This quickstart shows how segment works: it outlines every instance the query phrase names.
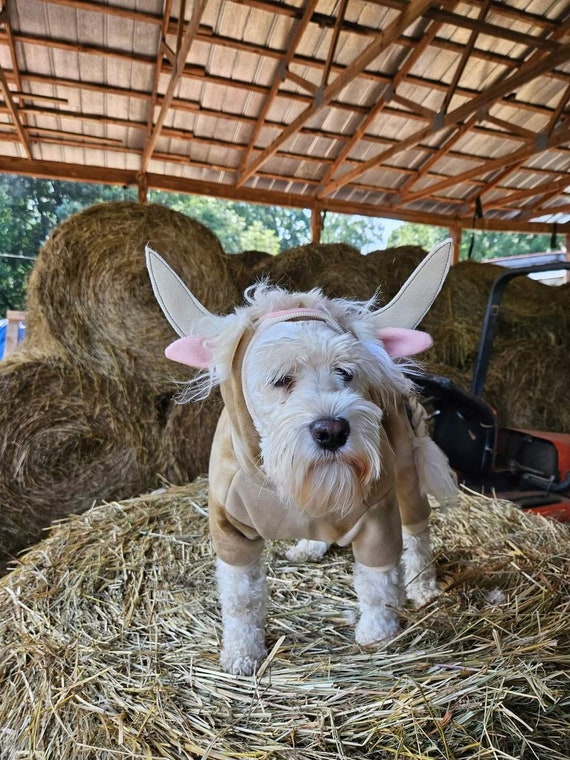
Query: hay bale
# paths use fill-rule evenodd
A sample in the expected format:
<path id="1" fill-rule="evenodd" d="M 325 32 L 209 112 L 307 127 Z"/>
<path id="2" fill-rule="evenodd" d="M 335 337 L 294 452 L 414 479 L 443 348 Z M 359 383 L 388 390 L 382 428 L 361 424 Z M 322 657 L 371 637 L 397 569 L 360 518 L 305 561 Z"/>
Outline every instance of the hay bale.
<path id="1" fill-rule="evenodd" d="M 202 401 L 189 404 L 178 403 L 170 395 L 162 398 L 166 412 L 161 430 L 159 471 L 169 484 L 183 485 L 208 472 L 210 451 L 215 430 L 223 405 L 219 389 L 215 389 L 208 398 Z"/>
<path id="2" fill-rule="evenodd" d="M 216 420 L 192 408 L 183 416 L 166 412 L 179 381 L 187 379 L 190 371 L 164 358 L 164 348 L 175 336 L 154 298 L 145 265 L 144 248 L 147 242 L 162 254 L 211 310 L 225 312 L 241 297 L 218 239 L 207 228 L 182 214 L 154 204 L 102 203 L 72 216 L 54 231 L 40 252 L 29 283 L 26 339 L 10 361 L 0 364 L 0 450 L 1 454 L 0 495 L 4 517 L 0 532 L 0 562 L 31 543 L 51 521 L 91 506 L 96 501 L 134 496 L 156 485 L 159 475 L 171 477 L 172 482 L 185 482 L 203 471 Z"/>
<path id="3" fill-rule="evenodd" d="M 109 376 L 53 358 L 30 356 L 20 353 L 0 364 L 0 502 L 2 506 L 2 520 L 0 524 L 0 562 L 38 539 L 46 525 L 74 511 L 82 511 L 92 506 L 95 501 L 122 498 L 143 492 L 156 484 L 158 467 L 157 458 L 161 431 L 158 423 L 157 412 L 136 383 L 123 381 L 119 383 Z"/>
<path id="4" fill-rule="evenodd" d="M 232 280 L 240 294 L 250 285 L 258 281 L 263 275 L 263 273 L 273 259 L 272 255 L 268 253 L 254 250 L 250 250 L 239 253 L 228 254 L 226 259 L 230 270 Z"/>
<path id="5" fill-rule="evenodd" d="M 96 205 L 72 216 L 56 229 L 41 249 L 29 283 L 26 345 L 50 353 L 59 353 L 112 375 L 137 375 L 138 381 L 160 391 L 172 386 L 172 380 L 185 378 L 187 373 L 164 358 L 164 347 L 175 337 L 153 295 L 145 265 L 144 250 L 146 242 L 161 254 L 191 287 L 199 299 L 211 310 L 224 312 L 240 300 L 240 294 L 232 280 L 225 255 L 216 236 L 200 223 L 182 214 L 156 204 L 117 202 Z"/>
<path id="6" fill-rule="evenodd" d="M 0 584 L 0 638 L 3 647 L 0 668 L 0 743 L 3 760 L 25 757 L 71 760 L 167 757 L 180 759 L 241 757 L 322 760 L 329 758 L 363 758 L 491 757 L 566 760 L 570 752 L 567 669 L 570 650 L 567 621 L 570 610 L 570 540 L 567 527 L 516 511 L 511 505 L 463 494 L 448 514 L 436 511 L 433 530 L 441 581 L 447 593 L 422 610 L 405 610 L 406 629 L 390 647 L 358 648 L 349 619 L 357 612 L 348 550 L 334 550 L 320 563 L 293 565 L 284 558 L 282 544 L 270 545 L 268 632 L 270 654 L 256 679 L 227 675 L 218 668 L 220 621 L 215 593 L 213 557 L 205 523 L 206 481 L 198 481 L 190 486 L 125 502 L 104 505 L 59 525 Z"/>

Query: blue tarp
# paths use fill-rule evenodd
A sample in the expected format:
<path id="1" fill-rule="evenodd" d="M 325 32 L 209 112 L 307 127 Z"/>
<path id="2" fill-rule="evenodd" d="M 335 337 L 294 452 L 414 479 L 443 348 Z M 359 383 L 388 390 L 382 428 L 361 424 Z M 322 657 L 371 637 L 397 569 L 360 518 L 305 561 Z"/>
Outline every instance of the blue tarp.
<path id="1" fill-rule="evenodd" d="M 8 320 L 4 319 L 0 321 L 0 360 L 4 357 Z M 20 321 L 18 331 L 18 344 L 23 340 L 25 333 L 25 324 Z"/>

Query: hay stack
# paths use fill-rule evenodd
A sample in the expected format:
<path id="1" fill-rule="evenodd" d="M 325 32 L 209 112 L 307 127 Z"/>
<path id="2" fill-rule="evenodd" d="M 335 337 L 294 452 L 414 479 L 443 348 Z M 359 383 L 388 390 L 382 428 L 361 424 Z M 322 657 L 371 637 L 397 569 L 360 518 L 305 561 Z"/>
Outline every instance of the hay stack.
<path id="1" fill-rule="evenodd" d="M 43 527 L 75 510 L 82 511 L 92 506 L 94 501 L 122 498 L 148 490 L 156 481 L 160 448 L 160 431 L 156 411 L 137 383 L 123 379 L 120 383 L 106 375 L 53 358 L 38 358 L 21 353 L 2 363 L 0 375 L 0 502 L 2 506 L 2 519 L 0 523 L 0 560 L 39 540 Z"/>
<path id="2" fill-rule="evenodd" d="M 216 236 L 195 220 L 156 204 L 124 203 L 99 204 L 72 216 L 55 230 L 41 250 L 29 282 L 27 309 L 27 344 L 50 353 L 57 352 L 114 376 L 137 376 L 139 382 L 159 391 L 172 386 L 172 377 L 182 379 L 188 374 L 164 358 L 164 347 L 175 337 L 152 293 L 145 264 L 144 247 L 147 242 L 165 258 L 206 306 L 214 311 L 226 311 L 241 298 L 232 280 L 226 257 Z"/>
<path id="3" fill-rule="evenodd" d="M 164 348 L 175 336 L 154 298 L 145 265 L 144 248 L 147 242 L 163 255 L 213 311 L 228 311 L 240 297 L 225 256 L 216 237 L 200 223 L 161 206 L 130 203 L 100 204 L 71 217 L 55 231 L 41 250 L 30 280 L 26 339 L 10 361 L 0 363 L 0 496 L 3 518 L 0 528 L 0 563 L 39 537 L 43 527 L 73 510 L 82 511 L 97 501 L 134 496 L 159 484 L 161 475 L 175 482 L 186 482 L 205 470 L 210 441 L 219 411 L 208 404 L 201 410 L 176 408 L 172 398 L 180 380 L 187 379 L 190 371 L 165 359 Z"/>
<path id="4" fill-rule="evenodd" d="M 220 620 L 214 588 L 213 555 L 206 535 L 205 480 L 187 487 L 126 502 L 107 504 L 57 526 L 46 540 L 22 559 L 22 564 L 0 582 L 0 638 L 3 647 L 0 668 L 0 747 L 3 760 L 34 756 L 35 760 L 121 760 L 125 758 L 248 758 L 322 760 L 345 758 L 501 758 L 505 760 L 566 760 L 570 753 L 569 692 L 570 537 L 564 526 L 518 512 L 512 506 L 464 494 L 447 514 L 437 511 L 433 530 L 441 583 L 448 590 L 440 599 L 418 611 L 406 609 L 406 629 L 390 647 L 358 648 L 349 619 L 357 612 L 348 550 L 335 550 L 320 563 L 296 566 L 284 559 L 282 543 L 270 547 L 268 634 L 270 654 L 256 679 L 226 675 L 218 667 Z"/>
<path id="5" fill-rule="evenodd" d="M 395 293 L 420 260 L 426 255 L 424 250 L 415 246 L 389 249 L 364 256 L 354 247 L 343 243 L 329 244 L 311 244 L 290 249 L 268 260 L 262 260 L 251 272 L 251 276 L 267 276 L 270 281 L 291 290 L 305 291 L 318 286 L 330 297 L 342 297 L 363 300 L 372 297 L 379 288 L 383 300 L 389 300 Z"/>

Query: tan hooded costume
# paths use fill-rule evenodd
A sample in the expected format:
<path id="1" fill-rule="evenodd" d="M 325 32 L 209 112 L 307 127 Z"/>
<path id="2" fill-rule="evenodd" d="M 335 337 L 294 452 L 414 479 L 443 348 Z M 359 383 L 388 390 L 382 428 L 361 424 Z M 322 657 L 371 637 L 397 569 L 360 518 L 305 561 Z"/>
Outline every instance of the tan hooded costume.
<path id="1" fill-rule="evenodd" d="M 343 545 L 352 544 L 355 559 L 363 565 L 380 570 L 388 570 L 398 563 L 402 548 L 402 528 L 413 535 L 427 528 L 430 509 L 426 496 L 422 494 L 414 458 L 414 433 L 410 425 L 403 399 L 395 411 L 384 416 L 381 434 L 382 470 L 380 478 L 370 486 L 367 498 L 359 509 L 338 519 L 333 515 L 313 518 L 294 504 L 283 502 L 259 465 L 260 460 L 259 439 L 243 393 L 242 370 L 244 356 L 258 326 L 246 330 L 238 344 L 233 360 L 230 377 L 220 385 L 225 406 L 218 424 L 212 447 L 209 476 L 210 490 L 209 512 L 211 533 L 217 555 L 229 565 L 246 568 L 257 562 L 262 551 L 264 539 L 308 539 Z M 328 317 L 315 316 L 302 318 L 321 319 L 331 325 Z M 296 318 L 284 316 L 280 321 Z"/>

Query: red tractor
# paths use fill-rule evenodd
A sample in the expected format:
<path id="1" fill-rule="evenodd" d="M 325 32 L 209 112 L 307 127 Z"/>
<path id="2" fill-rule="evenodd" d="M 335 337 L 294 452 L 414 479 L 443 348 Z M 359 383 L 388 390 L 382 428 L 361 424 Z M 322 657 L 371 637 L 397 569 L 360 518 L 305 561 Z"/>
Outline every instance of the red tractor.
<path id="1" fill-rule="evenodd" d="M 569 262 L 507 270 L 496 279 L 490 291 L 470 391 L 466 391 L 445 377 L 425 375 L 413 378 L 420 389 L 424 403 L 432 418 L 432 436 L 447 455 L 461 482 L 474 491 L 511 500 L 521 508 L 563 521 L 570 521 L 570 434 L 556 433 L 500 427 L 494 410 L 482 398 L 501 303 L 506 286 L 514 277 L 559 269 L 570 269 Z"/>

